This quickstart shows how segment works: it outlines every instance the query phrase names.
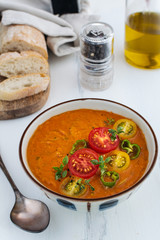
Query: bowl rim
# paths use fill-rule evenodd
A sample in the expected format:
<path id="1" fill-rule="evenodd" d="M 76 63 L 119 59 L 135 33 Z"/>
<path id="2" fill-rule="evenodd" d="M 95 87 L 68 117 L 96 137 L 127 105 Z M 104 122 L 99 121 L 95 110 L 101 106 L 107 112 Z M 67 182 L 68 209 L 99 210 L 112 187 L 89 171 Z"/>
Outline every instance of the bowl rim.
<path id="1" fill-rule="evenodd" d="M 121 196 L 131 191 L 132 190 L 137 188 L 149 175 L 153 169 L 156 163 L 158 152 L 158 142 L 154 131 L 151 126 L 148 122 L 143 116 L 133 109 L 121 103 L 111 100 L 99 98 L 80 98 L 76 99 L 73 99 L 61 102 L 50 107 L 46 109 L 39 114 L 28 124 L 23 133 L 20 140 L 19 145 L 19 158 L 24 170 L 31 180 L 42 189 L 54 195 L 55 196 L 63 198 L 67 200 L 69 200 L 81 202 L 95 202 L 108 200 L 116 198 Z M 122 106 L 123 107 L 130 110 L 137 115 L 146 123 L 150 130 L 152 134 L 154 141 L 155 147 L 155 151 L 153 161 L 149 169 L 148 170 L 141 179 L 129 188 L 124 190 L 124 191 L 118 193 L 110 196 L 98 198 L 77 198 L 68 196 L 58 193 L 57 193 L 50 189 L 46 187 L 33 177 L 32 176 L 27 169 L 23 161 L 22 152 L 22 147 L 23 143 L 26 133 L 31 125 L 42 115 L 48 111 L 49 111 L 54 108 L 71 102 L 82 101 L 89 101 L 87 100 L 100 101 L 107 102 Z"/>

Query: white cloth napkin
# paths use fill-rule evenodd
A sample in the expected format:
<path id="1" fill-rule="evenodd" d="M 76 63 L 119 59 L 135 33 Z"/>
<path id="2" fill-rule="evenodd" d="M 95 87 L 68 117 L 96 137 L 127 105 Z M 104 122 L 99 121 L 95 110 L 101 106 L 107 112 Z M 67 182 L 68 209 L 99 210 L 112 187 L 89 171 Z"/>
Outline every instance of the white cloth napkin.
<path id="1" fill-rule="evenodd" d="M 82 26 L 88 22 L 97 21 L 100 17 L 96 15 L 89 14 L 89 4 L 88 0 L 81 0 L 80 9 L 80 13 L 70 14 L 65 14 L 60 17 L 50 12 L 49 8 L 44 10 L 40 9 L 41 5 L 38 5 L 38 8 L 35 7 L 36 0 L 32 1 L 35 5 L 31 6 L 31 2 L 29 0 L 29 5 L 27 4 L 27 0 L 16 1 L 6 0 L 0 0 L 0 10 L 2 17 L 1 22 L 3 25 L 18 24 L 26 24 L 34 27 L 38 29 L 42 32 L 47 36 L 47 45 L 55 55 L 59 56 L 63 56 L 74 52 L 79 50 L 79 34 Z M 43 0 L 38 0 L 39 3 Z M 44 4 L 42 4 L 42 5 L 44 9 Z"/>

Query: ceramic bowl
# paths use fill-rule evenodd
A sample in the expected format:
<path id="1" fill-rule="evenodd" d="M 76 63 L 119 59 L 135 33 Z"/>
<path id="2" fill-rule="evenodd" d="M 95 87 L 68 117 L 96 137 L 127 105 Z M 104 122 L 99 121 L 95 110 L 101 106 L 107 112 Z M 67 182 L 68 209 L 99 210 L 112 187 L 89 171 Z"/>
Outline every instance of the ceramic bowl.
<path id="1" fill-rule="evenodd" d="M 80 99 L 72 100 L 55 105 L 49 108 L 35 117 L 27 127 L 24 132 L 21 138 L 19 148 L 19 152 L 20 160 L 25 171 L 30 179 L 32 179 L 35 184 L 40 187 L 49 198 L 55 201 L 60 205 L 73 210 L 77 211 L 92 211 L 96 210 L 100 211 L 112 207 L 116 205 L 122 201 L 129 198 L 139 187 L 150 174 L 156 162 L 158 151 L 157 140 L 154 132 L 152 128 L 148 122 L 138 113 L 129 107 L 124 105 L 117 102 L 112 101 L 103 99 Z M 145 136 L 148 148 L 149 154 L 149 160 L 148 165 L 143 175 L 139 181 L 134 185 L 128 189 L 113 196 L 106 197 L 97 199 L 77 199 L 60 194 L 54 192 L 48 189 L 40 183 L 32 173 L 27 163 L 26 152 L 27 147 L 29 140 L 37 127 L 48 119 L 55 115 L 68 111 L 73 110 L 80 109 L 82 108 L 100 110 L 104 110 L 111 111 L 115 113 L 131 119 L 137 123 L 142 130 Z"/>

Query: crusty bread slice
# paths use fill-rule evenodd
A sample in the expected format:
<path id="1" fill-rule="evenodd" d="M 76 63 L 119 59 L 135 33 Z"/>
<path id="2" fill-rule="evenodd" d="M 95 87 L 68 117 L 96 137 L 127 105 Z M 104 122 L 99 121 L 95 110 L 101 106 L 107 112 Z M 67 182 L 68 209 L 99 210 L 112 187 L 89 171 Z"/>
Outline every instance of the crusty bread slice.
<path id="1" fill-rule="evenodd" d="M 48 56 L 46 42 L 43 33 L 42 33 L 37 29 L 33 27 L 26 25 L 13 25 L 5 26 L 2 24 L 0 24 L 0 53 L 10 52 L 15 52 L 15 51 L 19 52 L 26 51 L 35 51 L 39 53 L 47 59 L 48 59 Z"/>
<path id="2" fill-rule="evenodd" d="M 31 96 L 37 94 L 42 91 L 45 91 L 47 88 L 50 82 L 50 79 L 48 75 L 46 74 L 35 73 L 33 74 L 29 74 L 22 76 L 16 76 L 5 80 L 0 83 L 0 100 L 12 101 L 18 99 L 24 98 L 28 96 Z"/>
<path id="3" fill-rule="evenodd" d="M 23 75 L 33 73 L 43 73 L 48 74 L 49 72 L 49 68 L 47 60 L 40 54 L 36 52 L 32 51 L 24 51 L 20 53 L 16 52 L 12 52 L 4 53 L 0 55 L 0 75 L 8 78 L 19 75 Z"/>
<path id="4" fill-rule="evenodd" d="M 10 101 L 0 100 L 0 120 L 5 120 L 18 118 L 26 116 L 31 114 L 41 109 L 45 104 L 48 98 L 50 89 L 50 86 L 48 86 L 46 90 L 34 95 L 26 97 L 21 99 Z"/>

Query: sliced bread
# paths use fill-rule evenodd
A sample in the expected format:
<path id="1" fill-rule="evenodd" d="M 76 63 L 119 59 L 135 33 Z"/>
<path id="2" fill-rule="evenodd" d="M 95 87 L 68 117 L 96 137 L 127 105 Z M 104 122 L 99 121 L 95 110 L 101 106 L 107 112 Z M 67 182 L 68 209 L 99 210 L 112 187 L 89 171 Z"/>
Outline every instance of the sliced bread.
<path id="1" fill-rule="evenodd" d="M 43 107 L 47 100 L 49 95 L 50 87 L 49 85 L 46 90 L 34 95 L 26 97 L 21 99 L 10 101 L 0 100 L 0 120 L 5 120 L 18 118 L 26 116 L 31 114 L 39 110 Z"/>
<path id="2" fill-rule="evenodd" d="M 0 82 L 0 100 L 11 101 L 19 99 L 22 99 L 26 97 L 34 95 L 46 90 L 49 85 L 50 81 L 50 79 L 48 75 L 46 74 L 35 73 L 33 74 L 29 74 L 22 76 L 17 76 L 10 78 L 7 79 Z"/>
<path id="3" fill-rule="evenodd" d="M 8 78 L 19 75 L 23 75 L 33 73 L 43 73 L 47 74 L 49 73 L 49 69 L 48 62 L 42 55 L 36 52 L 32 51 L 23 51 L 20 53 L 16 52 L 12 52 L 4 53 L 0 55 L 0 75 Z"/>
<path id="4" fill-rule="evenodd" d="M 19 52 L 26 51 L 35 51 L 39 53 L 47 59 L 48 57 L 47 49 L 45 39 L 43 34 L 37 29 L 33 27 L 26 25 L 13 25 L 5 26 L 1 24 L 0 25 L 0 53 L 10 52 L 11 51 L 15 52 L 15 51 Z"/>

